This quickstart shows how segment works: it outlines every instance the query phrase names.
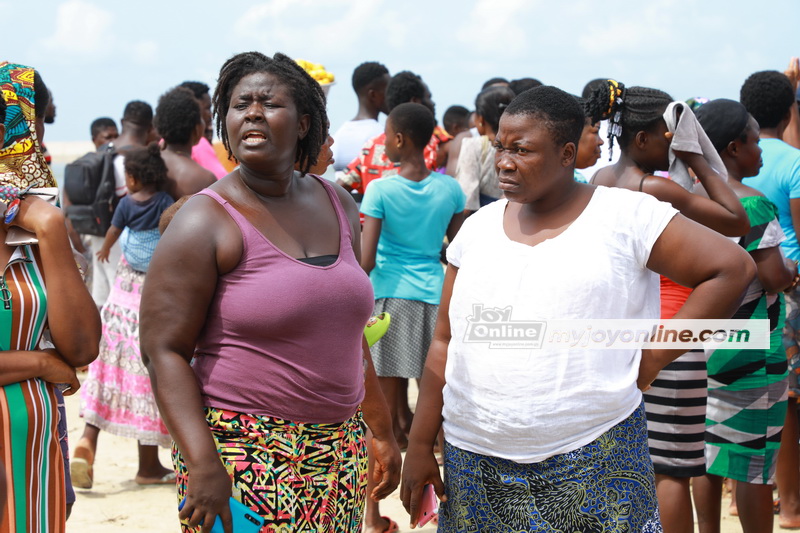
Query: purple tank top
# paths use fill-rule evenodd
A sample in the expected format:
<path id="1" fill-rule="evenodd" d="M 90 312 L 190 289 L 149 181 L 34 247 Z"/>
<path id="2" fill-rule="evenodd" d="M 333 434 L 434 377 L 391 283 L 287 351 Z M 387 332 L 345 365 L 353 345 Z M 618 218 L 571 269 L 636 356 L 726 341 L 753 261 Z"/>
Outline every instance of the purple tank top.
<path id="1" fill-rule="evenodd" d="M 313 266 L 294 259 L 277 248 L 221 196 L 209 189 L 199 192 L 219 202 L 238 225 L 242 233 L 243 249 L 240 262 L 232 271 L 220 277 L 196 349 L 193 365 L 206 406 L 306 423 L 339 423 L 351 417 L 364 398 L 364 373 L 361 342 L 365 325 L 374 308 L 372 285 L 353 254 L 349 222 L 332 186 L 320 178 L 313 177 L 322 183 L 335 210 L 340 230 L 339 258 L 329 266 Z"/>

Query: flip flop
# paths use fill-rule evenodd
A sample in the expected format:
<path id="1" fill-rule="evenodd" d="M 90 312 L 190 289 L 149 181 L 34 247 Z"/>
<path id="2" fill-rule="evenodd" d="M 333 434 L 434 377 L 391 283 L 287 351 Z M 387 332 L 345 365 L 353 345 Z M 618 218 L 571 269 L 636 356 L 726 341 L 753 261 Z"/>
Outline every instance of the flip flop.
<path id="1" fill-rule="evenodd" d="M 381 516 L 382 519 L 387 521 L 390 523 L 389 524 L 386 529 L 383 530 L 383 533 L 395 533 L 399 531 L 399 527 L 397 523 L 397 522 L 386 516 Z"/>
<path id="2" fill-rule="evenodd" d="M 175 472 L 169 472 L 159 479 L 157 480 L 151 480 L 143 481 L 143 478 L 136 476 L 135 481 L 139 486 L 162 485 L 176 484 L 176 476 Z"/>
<path id="3" fill-rule="evenodd" d="M 93 485 L 93 465 L 86 459 L 77 457 L 73 457 L 70 463 L 70 473 L 72 486 L 78 488 L 87 489 L 91 489 Z"/>
<path id="4" fill-rule="evenodd" d="M 383 337 L 387 331 L 390 325 L 391 317 L 389 313 L 384 312 L 379 315 L 371 317 L 368 321 L 364 329 L 364 335 L 366 338 L 369 346 L 371 347 Z"/>

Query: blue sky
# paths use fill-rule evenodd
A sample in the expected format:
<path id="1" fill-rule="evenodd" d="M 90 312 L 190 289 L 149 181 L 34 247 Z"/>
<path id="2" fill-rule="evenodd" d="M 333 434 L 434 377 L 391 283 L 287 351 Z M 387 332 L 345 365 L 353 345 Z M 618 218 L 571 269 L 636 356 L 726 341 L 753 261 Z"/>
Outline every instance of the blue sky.
<path id="1" fill-rule="evenodd" d="M 0 58 L 37 67 L 53 92 L 58 109 L 57 122 L 47 128 L 47 141 L 89 140 L 88 127 L 94 118 L 107 115 L 118 120 L 127 101 L 138 98 L 155 105 L 160 94 L 184 80 L 201 80 L 213 87 L 222 62 L 235 53 L 254 49 L 269 54 L 278 51 L 325 65 L 338 79 L 329 96 L 329 113 L 333 130 L 356 113 L 356 100 L 349 81 L 354 67 L 366 60 L 382 61 L 392 73 L 409 69 L 421 75 L 431 88 L 439 119 L 448 105 L 459 104 L 471 108 L 483 82 L 490 77 L 533 77 L 578 94 L 588 79 L 612 76 L 627 84 L 661 88 L 680 100 L 695 96 L 737 98 L 742 81 L 755 70 L 784 69 L 792 55 L 800 55 L 800 3 L 796 0 L 765 0 L 758 3 L 709 0 L 594 1 L 590 0 L 459 0 L 391 2 L 387 0 L 272 0 L 248 2 L 176 1 L 100 2 L 95 0 L 31 1 L 35 14 L 21 15 L 20 3 L 0 0 L 0 12 L 5 14 L 1 30 Z"/>

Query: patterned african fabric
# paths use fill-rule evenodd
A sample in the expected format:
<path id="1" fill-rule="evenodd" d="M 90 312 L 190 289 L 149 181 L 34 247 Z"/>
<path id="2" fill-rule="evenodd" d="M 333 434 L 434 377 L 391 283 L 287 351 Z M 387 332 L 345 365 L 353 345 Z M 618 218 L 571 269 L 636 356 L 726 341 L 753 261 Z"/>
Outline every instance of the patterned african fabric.
<path id="1" fill-rule="evenodd" d="M 316 532 L 339 533 L 360 532 L 366 494 L 367 470 L 367 453 L 361 411 L 340 424 L 305 424 L 264 416 L 255 416 L 214 408 L 205 408 L 205 415 L 222 461 L 232 479 L 235 497 L 267 521 L 260 533 Z M 189 473 L 177 445 L 173 445 L 173 461 L 177 477 L 178 503 L 185 497 Z M 182 524 L 183 533 L 200 531 Z"/>
<path id="2" fill-rule="evenodd" d="M 732 318 L 739 319 L 768 319 L 770 323 L 770 348 L 766 350 L 717 350 L 710 353 L 708 360 L 708 403 L 706 419 L 706 458 L 708 473 L 754 484 L 772 484 L 787 405 L 786 399 L 788 386 L 787 363 L 782 340 L 784 317 L 783 294 L 767 295 L 757 280 L 748 289 L 743 303 Z M 766 197 L 754 196 L 740 199 L 750 219 L 751 231 L 739 239 L 739 243 L 747 252 L 778 247 L 784 238 L 777 216 L 777 209 Z"/>
<path id="3" fill-rule="evenodd" d="M 375 179 L 396 174 L 400 163 L 393 163 L 385 156 L 385 145 L 386 139 L 385 132 L 366 143 L 363 148 L 360 156 L 349 164 L 341 176 L 341 180 L 354 191 L 363 194 L 368 184 Z M 450 139 L 449 135 L 437 126 L 429 142 L 425 147 L 423 153 L 426 166 L 432 171 L 436 170 L 437 162 L 437 152 L 439 144 Z"/>
<path id="4" fill-rule="evenodd" d="M 144 445 L 158 445 L 169 448 L 172 440 L 160 416 L 146 368 L 142 362 L 139 343 L 139 309 L 145 273 L 134 271 L 122 257 L 119 264 L 115 281 L 108 298 L 101 311 L 102 331 L 98 358 L 89 365 L 89 372 L 80 392 L 81 396 L 82 415 L 86 422 L 112 434 L 137 440 Z"/>
<path id="5" fill-rule="evenodd" d="M 5 469 L 8 493 L 0 523 L 0 533 L 61 533 L 65 531 L 66 510 L 63 459 L 59 445 L 57 426 L 59 421 L 58 404 L 54 386 L 40 379 L 31 379 L 0 387 L 0 460 Z M 27 246 L 19 248 L 12 254 L 0 284 L 0 350 L 30 351 L 38 349 L 47 326 L 47 304 L 43 274 L 37 249 Z"/>
<path id="6" fill-rule="evenodd" d="M 32 185 L 36 187 L 55 187 L 56 183 L 51 171 L 45 160 L 35 128 L 34 68 L 0 61 L 0 89 L 7 105 L 5 125 L 6 129 L 5 138 L 0 147 L 0 181 L 5 185 L 12 185 L 22 188 Z"/>
<path id="7" fill-rule="evenodd" d="M 392 324 L 388 331 L 371 349 L 371 353 L 376 372 L 379 377 L 421 378 L 427 353 L 431 343 L 438 313 L 438 305 L 430 304 L 421 301 L 397 298 L 382 298 L 376 300 L 373 314 L 378 315 L 387 311 L 392 317 Z"/>
<path id="8" fill-rule="evenodd" d="M 570 452 L 554 456 L 538 463 L 523 464 L 461 450 L 445 440 L 444 463 L 444 481 L 448 500 L 440 505 L 438 533 L 483 532 L 504 533 L 557 531 L 566 532 L 662 532 L 655 490 L 655 478 L 648 452 L 644 409 L 641 405 L 626 419 L 587 445 Z"/>

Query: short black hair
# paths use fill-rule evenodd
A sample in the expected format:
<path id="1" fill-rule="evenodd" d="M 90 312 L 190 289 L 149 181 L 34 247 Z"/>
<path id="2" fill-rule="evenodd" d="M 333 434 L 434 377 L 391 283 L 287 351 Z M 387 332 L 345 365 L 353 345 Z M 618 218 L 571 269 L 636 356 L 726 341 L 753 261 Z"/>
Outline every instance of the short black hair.
<path id="1" fill-rule="evenodd" d="M 506 78 L 500 77 L 493 77 L 486 81 L 482 86 L 481 91 L 493 85 L 498 84 L 503 84 L 508 85 L 510 82 Z"/>
<path id="2" fill-rule="evenodd" d="M 0 123 L 4 123 L 5 122 L 6 114 L 6 103 L 4 98 L 2 92 L 0 92 Z M 3 139 L 0 139 L 0 147 L 2 147 L 3 141 Z"/>
<path id="3" fill-rule="evenodd" d="M 388 69 L 383 64 L 376 62 L 364 62 L 355 68 L 352 75 L 352 85 L 356 94 L 361 94 L 362 90 L 374 81 L 381 78 L 389 73 Z"/>
<path id="4" fill-rule="evenodd" d="M 47 108 L 50 102 L 50 92 L 38 71 L 34 69 L 34 98 L 35 116 L 38 118 L 42 118 L 46 116 Z"/>
<path id="5" fill-rule="evenodd" d="M 91 123 L 90 130 L 91 138 L 93 139 L 100 134 L 102 130 L 109 128 L 118 128 L 114 120 L 108 117 L 101 117 L 96 119 Z"/>
<path id="6" fill-rule="evenodd" d="M 636 86 L 627 88 L 623 84 L 613 80 L 606 80 L 597 86 L 592 94 L 586 101 L 586 115 L 591 118 L 592 123 L 607 119 L 611 120 L 609 127 L 609 148 L 613 148 L 613 138 L 618 137 L 621 148 L 624 152 L 639 131 L 649 131 L 663 120 L 663 114 L 667 107 L 674 99 L 666 92 L 656 89 Z"/>
<path id="7" fill-rule="evenodd" d="M 390 121 L 395 132 L 400 133 L 409 138 L 417 149 L 422 150 L 429 142 L 433 133 L 436 123 L 434 115 L 428 108 L 421 104 L 408 102 L 400 104 L 393 109 L 386 120 Z"/>
<path id="8" fill-rule="evenodd" d="M 450 131 L 459 127 L 463 128 L 467 128 L 469 123 L 469 119 L 471 112 L 463 106 L 457 105 L 453 105 L 446 110 L 442 118 L 442 122 L 445 130 L 449 133 Z"/>
<path id="9" fill-rule="evenodd" d="M 233 90 L 246 75 L 262 72 L 272 74 L 280 80 L 289 91 L 300 116 L 308 115 L 310 119 L 309 130 L 305 137 L 298 141 L 297 152 L 295 161 L 301 173 L 305 174 L 316 164 L 320 150 L 328 135 L 328 119 L 326 111 L 326 97 L 319 83 L 315 80 L 291 58 L 281 53 L 276 53 L 273 58 L 257 52 L 244 52 L 236 55 L 227 60 L 221 68 L 217 85 L 212 100 L 216 121 L 216 130 L 228 153 L 229 157 L 233 156 L 228 138 L 227 129 L 225 123 Z"/>
<path id="10" fill-rule="evenodd" d="M 523 92 L 530 89 L 544 85 L 541 81 L 537 79 L 527 77 L 513 80 L 509 83 L 508 87 L 513 91 L 515 95 Z"/>
<path id="11" fill-rule="evenodd" d="M 584 100 L 588 100 L 592 95 L 595 90 L 600 87 L 607 82 L 609 78 L 598 78 L 588 81 L 582 91 L 581 96 Z"/>
<path id="12" fill-rule="evenodd" d="M 159 135 L 169 144 L 181 144 L 190 142 L 192 133 L 202 119 L 200 107 L 193 93 L 187 88 L 178 86 L 164 93 L 159 99 L 154 120 L 154 124 Z"/>
<path id="13" fill-rule="evenodd" d="M 149 104 L 143 101 L 135 100 L 128 103 L 125 107 L 123 114 L 122 121 L 126 121 L 145 129 L 149 129 L 153 123 L 153 109 Z"/>
<path id="14" fill-rule="evenodd" d="M 125 172 L 131 175 L 135 180 L 143 185 L 154 185 L 161 190 L 167 181 L 168 169 L 161 155 L 161 149 L 156 141 L 146 147 L 138 148 L 133 148 L 125 152 L 124 166 Z"/>
<path id="15" fill-rule="evenodd" d="M 500 117 L 511 102 L 515 97 L 515 93 L 510 87 L 504 86 L 490 86 L 479 93 L 475 101 L 475 110 L 476 114 L 482 117 L 487 125 L 495 132 L 498 130 Z"/>
<path id="16" fill-rule="evenodd" d="M 413 98 L 421 99 L 425 98 L 426 86 L 421 77 L 413 72 L 407 71 L 402 71 L 391 78 L 386 90 L 386 103 L 390 111 L 400 104 L 411 102 Z"/>
<path id="17" fill-rule="evenodd" d="M 760 128 L 775 128 L 789 113 L 791 106 L 795 104 L 795 94 L 791 82 L 783 73 L 776 71 L 762 71 L 751 74 L 745 81 L 740 92 L 740 101 L 759 124 Z"/>
<path id="18" fill-rule="evenodd" d="M 554 142 L 558 147 L 571 142 L 577 147 L 585 124 L 585 117 L 584 112 L 573 96 L 558 88 L 551 86 L 541 86 L 526 91 L 515 97 L 505 110 L 506 115 L 528 115 L 533 116 L 550 131 Z"/>
<path id="19" fill-rule="evenodd" d="M 204 83 L 196 81 L 183 81 L 179 86 L 191 90 L 195 97 L 195 98 L 200 99 L 205 95 L 209 94 L 210 90 L 209 86 Z"/>

